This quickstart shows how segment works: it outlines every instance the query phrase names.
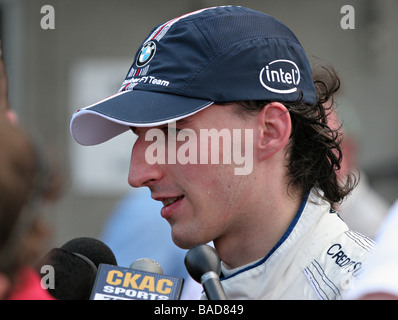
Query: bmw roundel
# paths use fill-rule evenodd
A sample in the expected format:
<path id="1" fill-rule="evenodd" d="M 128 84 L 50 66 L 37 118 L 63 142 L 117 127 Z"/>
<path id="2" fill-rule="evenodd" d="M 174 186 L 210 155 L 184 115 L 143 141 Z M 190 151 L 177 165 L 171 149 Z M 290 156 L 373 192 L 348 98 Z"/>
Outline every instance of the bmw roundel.
<path id="1" fill-rule="evenodd" d="M 137 67 L 141 68 L 142 67 L 149 63 L 153 57 L 156 51 L 156 46 L 154 42 L 152 41 L 148 41 L 150 42 L 145 43 L 142 48 L 138 56 L 136 63 Z"/>

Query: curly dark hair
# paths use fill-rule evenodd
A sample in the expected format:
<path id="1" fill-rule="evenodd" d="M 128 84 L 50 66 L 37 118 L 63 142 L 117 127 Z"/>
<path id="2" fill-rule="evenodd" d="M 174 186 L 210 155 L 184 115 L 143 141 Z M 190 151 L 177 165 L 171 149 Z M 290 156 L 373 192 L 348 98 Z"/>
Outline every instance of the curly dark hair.
<path id="1" fill-rule="evenodd" d="M 312 105 L 306 105 L 299 100 L 293 103 L 284 103 L 290 114 L 292 125 L 292 130 L 288 147 L 288 166 L 289 186 L 300 193 L 304 197 L 312 188 L 322 198 L 329 202 L 332 208 L 342 201 L 352 190 L 357 182 L 354 175 L 349 174 L 344 182 L 339 181 L 336 173 L 339 169 L 342 160 L 341 139 L 341 128 L 333 129 L 327 123 L 328 115 L 333 111 L 334 105 L 333 97 L 340 88 L 340 78 L 332 67 L 321 66 L 316 68 L 313 72 L 313 81 L 315 85 L 317 96 L 316 103 Z M 240 101 L 236 103 L 240 111 L 247 112 L 259 112 L 269 101 Z"/>

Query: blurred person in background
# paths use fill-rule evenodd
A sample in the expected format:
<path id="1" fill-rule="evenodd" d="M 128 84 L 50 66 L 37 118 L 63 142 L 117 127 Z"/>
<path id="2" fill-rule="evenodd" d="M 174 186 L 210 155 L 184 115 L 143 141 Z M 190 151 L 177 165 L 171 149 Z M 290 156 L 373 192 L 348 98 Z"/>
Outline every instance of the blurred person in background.
<path id="1" fill-rule="evenodd" d="M 54 299 L 41 286 L 40 275 L 34 271 L 33 266 L 38 259 L 42 256 L 46 247 L 45 243 L 50 237 L 50 230 L 41 216 L 42 205 L 56 199 L 59 195 L 61 186 L 60 182 L 54 173 L 50 173 L 49 167 L 43 158 L 43 154 L 38 150 L 36 145 L 30 140 L 25 132 L 18 126 L 16 113 L 9 109 L 7 94 L 8 89 L 7 78 L 3 60 L 0 56 L 0 191 L 0 299 L 19 300 L 50 300 Z"/>
<path id="2" fill-rule="evenodd" d="M 6 117 L 0 115 L 0 188 L 1 192 L 0 197 L 0 299 L 16 299 L 20 300 L 31 299 L 51 299 L 45 291 L 41 288 L 39 275 L 30 268 L 43 253 L 41 249 L 45 247 L 45 242 L 49 236 L 49 232 L 40 217 L 40 202 L 45 195 L 45 191 L 39 166 L 35 151 L 30 142 L 20 128 L 11 123 Z"/>
<path id="3" fill-rule="evenodd" d="M 355 286 L 348 293 L 345 298 L 347 299 L 370 300 L 398 300 L 398 278 L 397 274 L 398 264 L 398 198 L 397 200 L 387 215 L 386 219 L 383 222 L 380 229 L 377 234 L 376 239 L 377 247 L 374 253 L 364 265 L 364 270 L 359 276 Z"/>
<path id="4" fill-rule="evenodd" d="M 1 46 L 1 39 L 0 42 L 0 116 L 4 116 L 12 123 L 16 124 L 17 122 L 17 115 L 14 111 L 9 108 L 8 95 L 8 79 L 6 71 L 6 68 L 3 60 L 3 56 Z"/>
<path id="5" fill-rule="evenodd" d="M 347 174 L 351 173 L 356 176 L 358 183 L 349 196 L 348 195 L 339 206 L 338 211 L 340 215 L 350 228 L 357 231 L 370 238 L 374 239 L 379 228 L 389 209 L 390 205 L 383 197 L 374 190 L 370 184 L 366 174 L 360 167 L 358 161 L 359 147 L 360 149 L 361 126 L 358 117 L 355 113 L 355 110 L 347 100 L 342 99 L 336 108 L 334 108 L 329 116 L 330 125 L 335 128 L 341 128 L 342 136 L 341 148 L 343 156 L 338 176 L 344 185 Z"/>

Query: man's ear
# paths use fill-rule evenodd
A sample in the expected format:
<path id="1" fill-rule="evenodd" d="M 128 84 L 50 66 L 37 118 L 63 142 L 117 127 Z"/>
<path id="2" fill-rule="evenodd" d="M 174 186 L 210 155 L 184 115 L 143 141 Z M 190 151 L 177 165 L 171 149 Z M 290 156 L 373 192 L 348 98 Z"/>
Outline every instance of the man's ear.
<path id="1" fill-rule="evenodd" d="M 271 157 L 286 146 L 290 138 L 292 126 L 290 115 L 286 107 L 282 104 L 278 102 L 271 102 L 264 106 L 262 110 L 257 115 L 257 121 L 259 136 L 257 142 L 257 149 L 260 160 L 265 160 Z"/>

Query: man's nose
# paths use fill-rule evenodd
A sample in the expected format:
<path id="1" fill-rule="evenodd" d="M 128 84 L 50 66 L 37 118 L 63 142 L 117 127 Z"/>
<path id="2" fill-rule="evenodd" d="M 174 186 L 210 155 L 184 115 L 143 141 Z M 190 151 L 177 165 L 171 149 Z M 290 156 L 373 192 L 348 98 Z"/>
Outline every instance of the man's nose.
<path id="1" fill-rule="evenodd" d="M 163 174 L 161 170 L 161 166 L 158 164 L 151 164 L 146 161 L 145 153 L 147 146 L 147 142 L 144 141 L 144 139 L 138 138 L 133 147 L 131 155 L 128 182 L 131 186 L 136 188 L 143 187 L 147 186 L 148 187 L 160 180 Z"/>

